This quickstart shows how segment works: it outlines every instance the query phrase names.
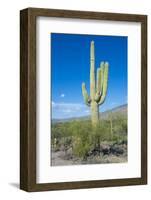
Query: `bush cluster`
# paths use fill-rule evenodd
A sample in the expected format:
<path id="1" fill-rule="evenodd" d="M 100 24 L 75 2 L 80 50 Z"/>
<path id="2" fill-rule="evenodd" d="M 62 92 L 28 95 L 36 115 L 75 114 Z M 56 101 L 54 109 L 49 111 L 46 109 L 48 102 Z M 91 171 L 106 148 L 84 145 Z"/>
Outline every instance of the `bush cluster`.
<path id="1" fill-rule="evenodd" d="M 72 149 L 73 156 L 80 157 L 78 158 L 86 159 L 90 152 L 98 148 L 103 141 L 113 142 L 123 142 L 121 141 L 127 142 L 127 119 L 121 116 L 117 116 L 115 117 L 111 117 L 105 120 L 100 120 L 100 122 L 96 128 L 92 127 L 92 125 L 90 120 L 76 120 L 67 122 L 57 123 L 52 124 L 51 133 L 51 141 L 52 147 L 54 151 L 61 150 L 67 151 L 68 149 Z"/>

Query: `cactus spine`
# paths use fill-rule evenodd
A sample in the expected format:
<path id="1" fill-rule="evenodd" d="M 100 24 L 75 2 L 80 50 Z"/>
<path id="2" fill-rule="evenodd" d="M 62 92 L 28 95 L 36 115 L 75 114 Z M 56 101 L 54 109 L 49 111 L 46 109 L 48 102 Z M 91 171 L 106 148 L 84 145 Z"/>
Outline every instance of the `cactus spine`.
<path id="1" fill-rule="evenodd" d="M 100 66 L 97 70 L 97 80 L 94 79 L 96 79 L 95 72 L 95 54 L 94 45 L 94 41 L 91 41 L 90 48 L 90 97 L 86 89 L 85 83 L 82 83 L 82 92 L 84 100 L 84 101 L 86 104 L 86 105 L 90 106 L 91 110 L 91 120 L 93 125 L 95 126 L 98 124 L 99 120 L 99 106 L 104 103 L 106 97 L 108 81 L 108 70 L 109 66 L 108 62 L 102 62 L 101 61 Z"/>

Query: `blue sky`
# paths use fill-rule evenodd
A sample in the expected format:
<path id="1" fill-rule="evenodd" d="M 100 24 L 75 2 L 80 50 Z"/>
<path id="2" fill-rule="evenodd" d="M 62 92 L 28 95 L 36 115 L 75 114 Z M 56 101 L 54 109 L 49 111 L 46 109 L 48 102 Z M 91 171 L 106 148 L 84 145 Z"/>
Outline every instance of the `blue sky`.
<path id="1" fill-rule="evenodd" d="M 87 35 L 71 34 L 51 33 L 50 39 L 51 47 L 51 87 L 52 117 L 57 119 L 84 116 L 90 114 L 89 109 L 91 109 L 84 104 L 82 93 L 81 90 L 81 86 L 82 82 L 86 82 L 86 87 L 89 93 L 89 89 L 90 55 L 90 42 L 93 40 L 95 43 L 95 69 L 98 68 L 101 61 L 109 61 L 109 72 L 108 89 L 106 99 L 103 105 L 100 106 L 100 111 L 104 111 L 127 103 L 127 40 L 127 36 L 113 36 Z"/>

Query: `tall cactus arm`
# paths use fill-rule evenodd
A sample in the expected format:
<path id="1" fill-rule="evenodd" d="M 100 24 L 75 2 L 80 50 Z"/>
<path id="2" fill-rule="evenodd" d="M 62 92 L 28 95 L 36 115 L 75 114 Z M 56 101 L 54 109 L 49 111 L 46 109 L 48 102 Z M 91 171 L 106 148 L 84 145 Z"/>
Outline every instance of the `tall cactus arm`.
<path id="1" fill-rule="evenodd" d="M 101 79 L 100 82 L 101 91 L 102 93 L 103 85 L 103 78 L 104 74 L 105 64 L 106 63 L 102 62 L 100 64 L 100 70 L 101 68 L 100 74 L 101 72 L 100 79 Z"/>
<path id="2" fill-rule="evenodd" d="M 102 89 L 102 83 L 101 85 L 102 79 L 102 75 L 101 70 L 102 72 L 101 68 L 98 68 L 97 71 L 97 93 L 100 94 Z"/>
<path id="3" fill-rule="evenodd" d="M 103 79 L 103 83 L 102 94 L 99 102 L 98 103 L 100 106 L 105 100 L 107 91 L 108 81 L 108 70 L 109 66 L 108 62 L 105 62 L 104 67 Z"/>
<path id="4" fill-rule="evenodd" d="M 97 90 L 95 96 L 95 100 L 97 103 L 100 99 L 101 95 L 101 70 L 99 67 L 97 70 Z"/>
<path id="5" fill-rule="evenodd" d="M 85 104 L 89 106 L 90 106 L 90 103 L 91 101 L 86 89 L 85 83 L 82 83 L 82 92 Z"/>
<path id="6" fill-rule="evenodd" d="M 104 62 L 102 62 L 101 61 L 100 66 L 97 70 L 97 91 L 95 97 L 95 101 L 98 102 L 99 101 L 102 94 L 103 83 L 103 79 L 104 67 Z"/>

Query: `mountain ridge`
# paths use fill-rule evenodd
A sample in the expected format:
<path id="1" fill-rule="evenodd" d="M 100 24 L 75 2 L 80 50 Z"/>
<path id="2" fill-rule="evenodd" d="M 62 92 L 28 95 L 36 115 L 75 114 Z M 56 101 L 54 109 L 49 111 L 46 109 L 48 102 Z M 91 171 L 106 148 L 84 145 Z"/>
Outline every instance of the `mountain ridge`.
<path id="1" fill-rule="evenodd" d="M 128 115 L 127 114 L 127 104 L 123 104 L 123 105 L 118 106 L 111 109 L 107 110 L 103 112 L 100 112 L 101 116 L 101 119 L 106 119 L 110 113 L 115 114 L 115 113 L 120 114 L 124 116 Z M 85 115 L 87 116 L 75 117 L 68 118 L 62 119 L 52 119 L 52 123 L 67 122 L 67 121 L 80 120 L 86 120 L 90 119 L 90 115 Z"/>

